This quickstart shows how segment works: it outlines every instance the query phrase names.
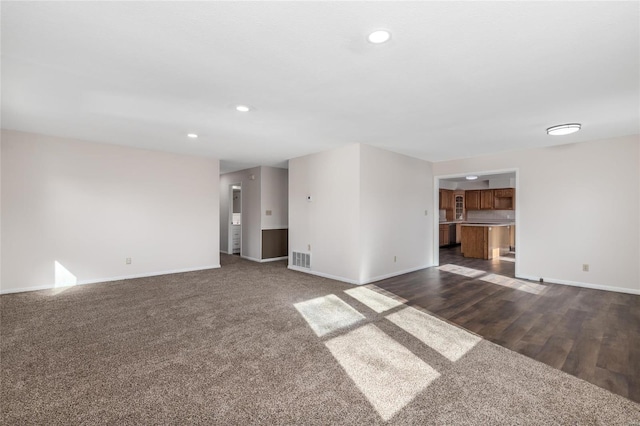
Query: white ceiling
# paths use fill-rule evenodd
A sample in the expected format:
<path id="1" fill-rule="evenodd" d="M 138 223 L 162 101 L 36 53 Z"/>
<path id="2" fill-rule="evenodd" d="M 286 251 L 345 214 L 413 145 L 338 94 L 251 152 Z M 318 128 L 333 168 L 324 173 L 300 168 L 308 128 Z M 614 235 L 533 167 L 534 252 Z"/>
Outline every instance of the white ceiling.
<path id="1" fill-rule="evenodd" d="M 433 161 L 640 133 L 639 2 L 601 2 L 52 2 L 2 2 L 2 126 L 6 128 L 159 150 L 218 157 L 225 172 L 258 165 L 284 165 L 287 159 L 356 142 L 363 143 Z M 547 137 L 545 127 L 568 122 L 582 122 L 584 130 L 567 137 Z M 380 46 L 365 41 L 368 32 L 383 27 L 393 32 L 391 41 Z M 234 111 L 235 104 L 248 104 L 256 109 L 248 114 Z M 187 139 L 188 131 L 200 134 L 197 140 Z"/>

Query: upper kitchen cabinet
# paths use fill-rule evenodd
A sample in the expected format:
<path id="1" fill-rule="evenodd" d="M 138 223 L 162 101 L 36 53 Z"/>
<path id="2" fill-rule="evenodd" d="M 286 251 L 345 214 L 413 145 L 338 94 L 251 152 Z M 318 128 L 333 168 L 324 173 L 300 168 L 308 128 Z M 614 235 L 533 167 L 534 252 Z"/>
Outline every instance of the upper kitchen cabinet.
<path id="1" fill-rule="evenodd" d="M 494 197 L 493 190 L 484 190 L 480 191 L 480 208 L 484 210 L 485 209 L 494 209 Z"/>
<path id="2" fill-rule="evenodd" d="M 511 188 L 503 188 L 505 189 L 471 190 L 465 191 L 465 210 L 515 210 L 515 189 Z"/>
<path id="3" fill-rule="evenodd" d="M 477 190 L 469 190 L 465 192 L 465 210 L 481 210 L 481 204 L 480 195 L 481 191 Z"/>
<path id="4" fill-rule="evenodd" d="M 453 195 L 453 191 L 445 189 L 440 189 L 439 192 L 439 209 L 444 210 L 452 210 L 454 206 Z"/>
<path id="5" fill-rule="evenodd" d="M 498 189 L 494 190 L 493 203 L 493 208 L 497 210 L 511 210 L 515 209 L 515 189 L 511 188 L 507 188 L 503 189 Z"/>

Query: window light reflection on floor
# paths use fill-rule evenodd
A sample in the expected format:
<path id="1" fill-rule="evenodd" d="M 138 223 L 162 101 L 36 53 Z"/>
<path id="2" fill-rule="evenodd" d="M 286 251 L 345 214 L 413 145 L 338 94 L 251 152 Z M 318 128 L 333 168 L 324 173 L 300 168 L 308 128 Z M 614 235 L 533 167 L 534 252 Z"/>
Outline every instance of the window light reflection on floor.
<path id="1" fill-rule="evenodd" d="M 335 295 L 331 294 L 326 296 L 321 297 L 294 304 L 294 306 L 307 322 L 314 332 L 320 337 L 332 332 L 352 325 L 364 319 L 365 317 Z"/>
<path id="2" fill-rule="evenodd" d="M 402 302 L 398 301 L 366 287 L 358 287 L 344 291 L 345 293 L 367 306 L 376 312 L 379 313 L 392 309 L 403 304 Z"/>
<path id="3" fill-rule="evenodd" d="M 373 324 L 369 324 L 345 334 L 328 340 L 325 344 L 345 371 L 379 414 L 385 421 L 390 419 L 436 379 L 440 376 L 438 372 Z"/>
<path id="4" fill-rule="evenodd" d="M 489 274 L 478 279 L 480 280 L 510 288 L 538 295 L 542 293 L 547 287 L 536 283 L 528 282 L 504 276 L 496 274 Z"/>
<path id="5" fill-rule="evenodd" d="M 465 267 L 451 264 L 444 264 L 436 268 L 439 270 L 456 274 L 461 275 L 472 278 L 478 277 L 486 273 L 486 271 L 479 270 Z"/>
<path id="6" fill-rule="evenodd" d="M 458 360 L 476 345 L 481 339 L 481 338 L 464 330 L 416 309 L 411 307 L 408 307 L 385 317 L 390 321 L 445 357 L 449 360 L 454 362 Z"/>

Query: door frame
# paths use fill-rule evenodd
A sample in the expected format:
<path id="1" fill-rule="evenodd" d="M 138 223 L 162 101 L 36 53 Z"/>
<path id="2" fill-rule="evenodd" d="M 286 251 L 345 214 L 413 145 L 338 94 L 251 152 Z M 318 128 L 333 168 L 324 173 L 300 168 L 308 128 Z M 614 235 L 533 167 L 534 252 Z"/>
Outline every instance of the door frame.
<path id="1" fill-rule="evenodd" d="M 439 214 L 434 213 L 438 210 L 439 202 L 439 196 L 440 180 L 444 179 L 464 177 L 468 175 L 476 175 L 480 177 L 487 175 L 506 173 L 515 173 L 515 212 L 516 234 L 515 238 L 518 249 L 515 254 L 515 276 L 520 277 L 520 257 L 522 252 L 521 248 L 523 244 L 520 234 L 521 226 L 519 226 L 520 222 L 520 198 L 520 185 L 519 168 L 509 168 L 507 169 L 472 171 L 468 172 L 434 176 L 434 186 L 433 197 L 434 201 L 433 228 L 433 266 L 440 266 L 439 251 Z"/>
<path id="2" fill-rule="evenodd" d="M 233 193 L 236 188 L 233 187 L 240 187 L 240 212 L 241 216 L 240 233 L 240 254 L 242 257 L 242 229 L 244 224 L 244 220 L 242 218 L 243 207 L 242 204 L 242 181 L 237 183 L 233 183 L 229 185 L 229 202 L 228 221 L 227 250 L 230 255 L 233 255 L 233 233 L 232 235 L 233 227 L 232 221 L 233 217 Z"/>

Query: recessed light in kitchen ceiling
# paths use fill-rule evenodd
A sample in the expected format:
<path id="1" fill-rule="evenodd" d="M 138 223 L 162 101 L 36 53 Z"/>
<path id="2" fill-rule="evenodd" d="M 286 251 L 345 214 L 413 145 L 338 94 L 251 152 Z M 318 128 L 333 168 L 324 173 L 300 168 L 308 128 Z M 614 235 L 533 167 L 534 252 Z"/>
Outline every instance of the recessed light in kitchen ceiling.
<path id="1" fill-rule="evenodd" d="M 369 42 L 373 43 L 374 44 L 381 44 L 386 42 L 391 39 L 391 34 L 389 31 L 385 30 L 377 30 L 369 34 L 368 38 Z"/>
<path id="2" fill-rule="evenodd" d="M 569 124 L 564 124 L 551 127 L 547 129 L 547 134 L 555 136 L 573 134 L 581 129 L 581 124 L 577 123 L 571 123 Z"/>
<path id="3" fill-rule="evenodd" d="M 474 180 L 478 179 L 478 176 L 474 175 L 470 175 L 466 176 L 466 179 L 469 180 Z"/>
<path id="4" fill-rule="evenodd" d="M 194 139 L 198 138 L 198 135 L 194 133 L 190 133 L 186 135 L 189 136 L 187 137 Z"/>
<path id="5" fill-rule="evenodd" d="M 245 105 L 238 105 L 235 107 L 237 111 L 242 112 L 249 112 L 251 108 Z"/>

